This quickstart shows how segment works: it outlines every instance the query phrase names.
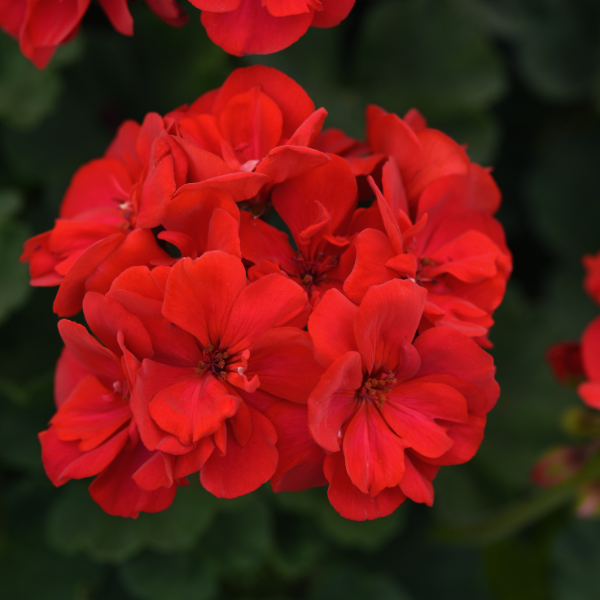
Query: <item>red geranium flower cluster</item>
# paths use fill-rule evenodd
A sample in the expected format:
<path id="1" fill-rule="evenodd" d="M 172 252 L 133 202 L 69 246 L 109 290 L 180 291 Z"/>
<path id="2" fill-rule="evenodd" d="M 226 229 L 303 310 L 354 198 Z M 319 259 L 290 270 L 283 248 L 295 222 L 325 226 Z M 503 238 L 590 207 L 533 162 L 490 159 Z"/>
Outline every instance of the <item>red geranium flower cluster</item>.
<path id="1" fill-rule="evenodd" d="M 348 15 L 356 0 L 190 0 L 191 4 L 202 10 L 201 20 L 211 40 L 229 53 L 240 56 L 246 54 L 269 54 L 286 48 L 303 36 L 310 26 L 325 28 L 336 26 Z M 69 42 L 76 36 L 91 0 L 0 0 L 0 28 L 19 40 L 21 52 L 39 68 L 45 68 L 59 45 Z M 100 5 L 115 29 L 120 33 L 129 36 L 133 35 L 133 20 L 128 7 L 128 0 L 99 0 Z M 176 27 L 184 25 L 188 19 L 177 0 L 145 0 L 150 9 L 165 22 Z"/>
<path id="2" fill-rule="evenodd" d="M 559 343 L 549 348 L 546 355 L 553 374 L 560 383 L 575 385 L 578 395 L 585 404 L 596 411 L 600 411 L 600 316 L 594 319 L 585 329 L 579 342 L 568 341 Z M 584 446 L 562 446 L 554 449 L 547 454 L 533 467 L 531 477 L 536 484 L 544 487 L 558 484 L 579 471 L 600 449 L 600 415 L 582 411 L 575 411 L 569 420 L 571 427 L 580 436 L 591 438 L 590 442 Z M 586 271 L 583 285 L 588 294 L 596 303 L 600 304 L 600 253 L 594 256 L 588 255 L 584 256 L 582 261 Z M 600 514 L 600 481 L 585 484 L 580 491 L 578 514 L 585 517 Z"/>
<path id="3" fill-rule="evenodd" d="M 462 147 L 427 125 L 415 110 L 404 119 L 373 107 L 368 110 L 367 142 L 360 143 L 335 130 L 321 131 L 326 112 L 316 108 L 300 86 L 276 70 L 259 66 L 236 70 L 220 88 L 163 117 L 150 113 L 141 125 L 126 121 L 103 157 L 84 165 L 73 177 L 54 228 L 27 241 L 22 259 L 29 261 L 33 285 L 60 285 L 53 308 L 61 317 L 83 311 L 89 329 L 65 319 L 58 324 L 65 346 L 55 374 L 57 411 L 48 430 L 40 434 L 45 471 L 57 486 L 73 478 L 95 476 L 89 493 L 108 513 L 127 516 L 164 509 L 194 472 L 208 491 L 221 498 L 245 495 L 270 480 L 274 491 L 296 491 L 329 484 L 329 501 L 344 517 L 361 520 L 388 515 L 406 498 L 432 504 L 432 482 L 440 466 L 463 463 L 473 457 L 482 440 L 486 417 L 499 395 L 492 358 L 484 351 L 493 311 L 501 301 L 512 262 L 499 224 L 492 215 L 501 200 L 489 172 L 470 162 Z M 268 222 L 284 223 L 288 234 Z"/>

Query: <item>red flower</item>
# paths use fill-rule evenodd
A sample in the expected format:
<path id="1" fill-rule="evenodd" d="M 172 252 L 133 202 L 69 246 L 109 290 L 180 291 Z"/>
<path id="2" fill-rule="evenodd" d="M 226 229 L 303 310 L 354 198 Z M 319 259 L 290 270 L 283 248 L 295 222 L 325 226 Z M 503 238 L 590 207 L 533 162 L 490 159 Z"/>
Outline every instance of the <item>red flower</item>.
<path id="1" fill-rule="evenodd" d="M 148 114 L 141 126 L 132 121 L 125 122 L 102 159 L 91 161 L 77 171 L 62 202 L 60 216 L 53 230 L 34 237 L 25 244 L 22 260 L 30 262 L 32 285 L 45 286 L 60 285 L 53 309 L 63 317 L 79 312 L 85 291 L 107 292 L 112 281 L 129 266 L 171 264 L 173 259 L 159 247 L 151 229 L 160 226 L 167 229 L 157 237 L 177 245 L 183 256 L 196 257 L 208 249 L 219 249 L 239 255 L 239 243 L 236 238 L 239 218 L 234 202 L 266 203 L 274 186 L 329 161 L 328 155 L 307 147 L 321 127 L 325 114 L 324 110 L 314 111 L 314 104 L 297 84 L 278 71 L 263 66 L 236 70 L 221 88 L 197 100 L 189 109 L 179 109 L 163 118 L 154 113 Z M 219 208 L 230 214 L 229 220 L 220 211 L 209 231 L 204 229 L 209 213 Z"/>
<path id="2" fill-rule="evenodd" d="M 176 127 L 183 148 L 198 147 L 213 154 L 212 161 L 219 165 L 221 178 L 216 178 L 219 185 L 231 186 L 232 181 L 258 180 L 261 185 L 251 194 L 235 200 L 249 199 L 256 195 L 252 202 L 267 202 L 273 186 L 326 163 L 330 159 L 323 153 L 309 147 L 321 129 L 327 113 L 323 108 L 316 110 L 313 102 L 300 85 L 281 72 L 271 68 L 258 65 L 235 70 L 221 87 L 202 96 L 189 107 L 189 112 L 178 119 Z M 204 164 L 209 158 L 204 152 L 195 161 L 200 170 L 206 170 Z M 215 178 L 205 184 L 215 188 Z"/>
<path id="3" fill-rule="evenodd" d="M 579 341 L 573 342 L 567 341 L 554 344 L 547 349 L 545 354 L 546 360 L 555 378 L 563 385 L 577 382 L 585 377 L 582 361 L 581 352 L 581 345 Z"/>
<path id="4" fill-rule="evenodd" d="M 129 404 L 129 397 L 137 376 L 141 360 L 153 356 L 152 342 L 141 321 L 117 303 L 91 292 L 84 300 L 84 313 L 92 331 L 104 345 L 91 336 L 83 326 L 67 320 L 59 321 L 59 331 L 66 346 L 58 362 L 55 380 L 57 412 L 51 421 L 51 428 L 39 434 L 42 447 L 42 458 L 46 472 L 55 485 L 60 486 L 69 480 L 96 476 L 90 487 L 90 495 L 107 513 L 136 518 L 140 511 L 155 512 L 163 510 L 170 505 L 175 494 L 177 483 L 187 485 L 186 481 L 175 481 L 170 465 L 160 451 L 148 451 L 141 442 Z"/>
<path id="5" fill-rule="evenodd" d="M 340 158 L 333 156 L 331 162 L 287 181 L 276 187 L 272 195 L 273 207 L 288 227 L 295 243 L 296 251 L 291 247 L 288 237 L 285 233 L 246 212 L 242 212 L 240 232 L 242 256 L 254 264 L 249 271 L 250 280 L 255 280 L 269 273 L 283 273 L 305 288 L 313 306 L 319 294 L 331 288 L 342 289 L 344 281 L 350 272 L 355 261 L 351 238 L 346 235 L 351 214 L 356 205 L 357 196 L 355 180 L 348 165 Z"/>
<path id="6" fill-rule="evenodd" d="M 42 70 L 48 63 L 59 45 L 70 41 L 77 33 L 82 19 L 90 4 L 90 0 L 0 0 L 0 28 L 19 40 L 21 52 Z M 133 20 L 129 11 L 127 0 L 98 0 L 116 30 L 125 35 L 133 35 Z M 145 0 L 149 7 L 163 20 L 173 26 L 181 26 L 187 22 L 187 17 L 182 11 L 176 0 Z"/>
<path id="7" fill-rule="evenodd" d="M 358 236 L 356 243 L 357 259 L 352 272 L 344 284 L 344 290 L 351 300 L 359 303 L 370 288 L 395 278 L 411 278 L 428 290 L 427 301 L 420 329 L 443 325 L 451 326 L 471 337 L 484 337 L 493 323 L 491 315 L 503 298 L 507 279 L 512 269 L 511 257 L 505 243 L 502 227 L 493 217 L 472 207 L 468 191 L 468 180 L 461 176 L 450 175 L 436 180 L 425 188 L 412 212 L 408 204 L 407 195 L 396 162 L 388 159 L 382 170 L 383 195 L 370 179 L 377 198 L 374 207 L 354 216 L 355 227 L 367 227 Z"/>
<path id="8" fill-rule="evenodd" d="M 583 334 L 581 341 L 581 356 L 583 367 L 587 380 L 579 385 L 577 389 L 580 396 L 585 403 L 592 408 L 600 410 L 600 317 L 597 317 L 588 325 Z"/>
<path id="9" fill-rule="evenodd" d="M 426 291 L 409 281 L 394 280 L 386 284 L 371 288 L 358 308 L 336 290 L 328 291 L 309 319 L 309 331 L 314 343 L 316 360 L 327 369 L 308 401 L 308 422 L 313 439 L 328 453 L 324 461 L 324 472 L 329 484 L 328 496 L 333 506 L 342 516 L 356 520 L 372 519 L 389 514 L 407 497 L 430 505 L 433 501 L 432 481 L 440 466 L 465 462 L 474 455 L 482 439 L 487 414 L 499 395 L 492 359 L 470 339 L 451 328 L 441 327 L 425 331 L 413 341 L 425 304 Z"/>
<path id="10" fill-rule="evenodd" d="M 212 41 L 231 54 L 239 56 L 247 54 L 269 54 L 286 48 L 299 39 L 311 26 L 320 27 L 333 27 L 346 18 L 354 4 L 355 0 L 189 0 L 193 5 L 202 10 L 201 21 Z"/>
<path id="11" fill-rule="evenodd" d="M 323 370 L 315 363 L 308 334 L 286 324 L 305 312 L 307 299 L 301 288 L 287 278 L 273 274 L 249 285 L 240 260 L 221 252 L 208 252 L 197 260 L 183 259 L 172 268 L 168 281 L 156 284 L 153 274 L 142 268 L 130 269 L 117 279 L 107 297 L 117 299 L 137 312 L 150 332 L 156 350 L 152 358 L 143 361 L 132 396 L 131 406 L 145 447 L 169 453 L 176 479 L 198 471 L 202 485 L 216 496 L 229 498 L 248 493 L 270 479 L 277 465 L 276 433 L 272 423 L 261 413 L 277 401 L 305 402 Z M 164 285 L 164 303 L 160 301 Z"/>
<path id="12" fill-rule="evenodd" d="M 381 164 L 389 159 L 396 163 L 405 190 L 409 216 L 414 217 L 414 210 L 423 191 L 432 183 L 450 176 L 453 181 L 462 180 L 464 198 L 463 203 L 470 208 L 493 215 L 500 207 L 501 195 L 488 169 L 471 162 L 464 148 L 442 132 L 428 127 L 424 117 L 415 109 L 411 109 L 403 119 L 374 105 L 369 105 L 366 111 L 366 144 L 362 144 L 327 129 L 315 140 L 314 147 L 326 152 L 336 152 L 347 159 L 359 181 L 359 187 L 364 194 L 365 199 L 371 196 L 371 191 L 364 180 L 366 176 L 372 175 L 380 188 Z"/>
<path id="13" fill-rule="evenodd" d="M 585 255 L 583 258 L 583 264 L 586 270 L 586 275 L 584 281 L 584 288 L 590 297 L 600 305 L 600 252 L 595 255 Z"/>

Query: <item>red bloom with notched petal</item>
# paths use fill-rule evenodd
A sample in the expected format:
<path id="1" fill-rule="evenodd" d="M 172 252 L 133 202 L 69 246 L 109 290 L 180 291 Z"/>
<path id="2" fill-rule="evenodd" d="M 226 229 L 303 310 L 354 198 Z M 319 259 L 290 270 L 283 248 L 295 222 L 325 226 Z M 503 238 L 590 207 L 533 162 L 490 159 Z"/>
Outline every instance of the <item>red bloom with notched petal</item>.
<path id="1" fill-rule="evenodd" d="M 286 48 L 299 39 L 312 26 L 324 28 L 336 26 L 348 15 L 356 0 L 190 0 L 191 4 L 202 10 L 201 21 L 212 41 L 231 54 L 239 56 L 247 54 L 269 54 Z"/>
<path id="2" fill-rule="evenodd" d="M 353 226 L 359 228 L 366 227 L 358 236 L 356 242 L 356 265 L 344 284 L 344 290 L 350 299 L 359 303 L 370 287 L 397 278 L 410 278 L 429 291 L 420 330 L 435 326 L 451 326 L 471 337 L 480 337 L 483 344 L 487 344 L 487 333 L 493 322 L 491 315 L 503 299 L 506 283 L 512 269 L 512 259 L 505 242 L 503 229 L 493 216 L 472 208 L 467 187 L 468 180 L 461 176 L 446 176 L 429 185 L 422 193 L 414 210 L 410 209 L 401 175 L 395 161 L 388 160 L 382 170 L 383 195 L 370 178 L 377 202 L 369 209 L 355 215 Z"/>
<path id="3" fill-rule="evenodd" d="M 142 444 L 129 404 L 130 395 L 142 360 L 153 355 L 152 343 L 140 320 L 117 303 L 91 292 L 84 300 L 84 313 L 92 331 L 104 345 L 91 336 L 83 326 L 67 320 L 59 321 L 59 330 L 65 346 L 57 367 L 55 382 L 55 396 L 58 409 L 51 421 L 51 427 L 39 435 L 42 446 L 42 458 L 46 472 L 55 485 L 64 485 L 68 480 L 96 476 L 90 487 L 90 495 L 109 514 L 136 518 L 140 511 L 155 512 L 163 510 L 171 504 L 178 483 L 187 485 L 187 481 L 176 482 L 169 464 L 160 451 L 150 451 Z"/>
<path id="4" fill-rule="evenodd" d="M 77 34 L 82 19 L 90 4 L 90 0 L 0 0 L 0 28 L 19 40 L 21 52 L 39 68 L 44 68 L 52 57 L 58 46 L 69 41 Z M 116 30 L 125 35 L 133 35 L 133 20 L 129 10 L 127 0 L 98 0 L 101 6 Z M 164 21 L 173 26 L 181 26 L 188 21 L 176 0 L 145 0 L 152 11 Z"/>
<path id="5" fill-rule="evenodd" d="M 174 477 L 181 477 L 200 471 L 201 484 L 215 496 L 231 498 L 250 492 L 270 479 L 277 465 L 276 430 L 263 413 L 266 408 L 280 401 L 305 402 L 322 371 L 313 358 L 312 346 L 308 333 L 286 325 L 306 313 L 307 299 L 302 289 L 290 279 L 274 274 L 248 285 L 241 260 L 221 252 L 208 252 L 197 260 L 183 259 L 172 268 L 164 289 L 164 302 L 156 301 L 161 289 L 147 278 L 153 275 L 142 269 L 131 269 L 116 281 L 108 297 L 120 298 L 123 303 L 136 304 L 157 349 L 153 358 L 144 360 L 132 395 L 132 408 L 145 446 L 170 454 L 174 464 Z M 144 289 L 143 295 L 132 296 L 134 289 Z"/>
<path id="6" fill-rule="evenodd" d="M 273 207 L 288 227 L 296 246 L 295 250 L 291 247 L 287 234 L 246 212 L 242 212 L 240 232 L 242 257 L 254 264 L 249 270 L 250 279 L 255 280 L 269 273 L 281 273 L 290 277 L 305 288 L 313 305 L 321 293 L 332 288 L 341 289 L 354 264 L 354 250 L 351 236 L 347 235 L 349 222 L 357 200 L 356 183 L 348 164 L 342 159 L 333 155 L 331 162 L 287 181 L 274 189 L 272 196 Z"/>
<path id="7" fill-rule="evenodd" d="M 162 118 L 154 113 L 148 114 L 141 126 L 131 120 L 124 123 L 102 159 L 91 161 L 77 171 L 65 196 L 54 229 L 27 240 L 21 260 L 30 262 L 31 284 L 41 286 L 60 285 L 53 309 L 63 317 L 79 312 L 84 294 L 88 291 L 107 292 L 114 278 L 130 266 L 172 264 L 173 260 L 159 245 L 156 238 L 173 243 L 183 255 L 195 258 L 207 250 L 222 250 L 240 256 L 238 236 L 239 209 L 233 203 L 243 201 L 261 205 L 267 202 L 273 189 L 278 185 L 329 162 L 329 156 L 308 147 L 321 127 L 326 113 L 323 109 L 315 111 L 313 102 L 298 85 L 281 72 L 259 66 L 235 71 L 221 88 L 202 97 L 189 108 L 180 108 Z M 156 235 L 157 226 L 166 230 Z"/>
<path id="8" fill-rule="evenodd" d="M 407 497 L 430 505 L 433 501 L 432 481 L 441 465 L 460 464 L 474 455 L 482 439 L 487 414 L 499 395 L 492 358 L 470 339 L 453 329 L 444 327 L 430 329 L 414 338 L 425 304 L 426 291 L 410 281 L 395 280 L 370 289 L 358 308 L 336 290 L 328 291 L 309 319 L 309 332 L 314 342 L 316 360 L 327 369 L 308 401 L 308 420 L 310 432 L 316 443 L 328 453 L 324 461 L 324 473 L 329 483 L 328 497 L 340 515 L 356 520 L 372 519 L 389 514 Z"/>
<path id="9" fill-rule="evenodd" d="M 321 129 L 327 113 L 323 108 L 316 110 L 313 102 L 301 86 L 283 73 L 273 68 L 258 65 L 251 67 L 238 69 L 232 73 L 221 87 L 202 96 L 190 106 L 188 114 L 179 119 L 176 126 L 179 142 L 187 155 L 191 170 L 205 171 L 208 165 L 221 171 L 200 185 L 212 187 L 225 186 L 230 192 L 234 184 L 239 187 L 244 183 L 257 186 L 250 195 L 234 194 L 236 201 L 250 199 L 254 203 L 266 203 L 273 186 L 326 163 L 329 159 L 324 153 L 309 147 Z M 203 149 L 204 153 L 193 148 Z"/>

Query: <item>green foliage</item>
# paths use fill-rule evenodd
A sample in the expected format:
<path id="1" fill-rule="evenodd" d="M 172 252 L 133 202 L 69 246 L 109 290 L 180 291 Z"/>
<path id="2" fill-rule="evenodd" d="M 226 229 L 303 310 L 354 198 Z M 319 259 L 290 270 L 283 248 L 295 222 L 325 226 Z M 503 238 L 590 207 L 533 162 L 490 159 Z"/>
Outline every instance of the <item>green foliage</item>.
<path id="1" fill-rule="evenodd" d="M 5 320 L 12 310 L 23 304 L 29 294 L 28 273 L 27 265 L 18 263 L 24 241 L 31 235 L 29 228 L 14 218 L 22 205 L 22 200 L 18 192 L 11 190 L 0 190 L 0 254 L 4 257 L 0 267 L 0 323 Z"/>
<path id="2" fill-rule="evenodd" d="M 575 520 L 571 509 L 581 482 L 597 476 L 597 463 L 556 489 L 534 491 L 527 477 L 532 465 L 548 447 L 570 441 L 560 422 L 565 409 L 582 405 L 572 389 L 561 389 L 552 378 L 542 356 L 549 343 L 576 337 L 598 311 L 581 290 L 581 254 L 600 250 L 600 8 L 597 0 L 359 0 L 349 18 L 335 29 L 311 29 L 297 44 L 275 55 L 236 59 L 210 43 L 191 4 L 183 2 L 192 17 L 183 29 L 168 28 L 140 2 L 131 3 L 136 29 L 133 39 L 117 35 L 94 2 L 76 41 L 60 49 L 47 71 L 38 71 L 20 55 L 16 42 L 0 34 L 0 373 L 0 598 L 8 600 L 305 600 L 371 598 L 378 600 L 596 600 L 599 588 L 600 522 Z M 472 159 L 497 166 L 494 173 L 505 197 L 500 216 L 515 258 L 515 273 L 491 336 L 502 396 L 491 414 L 480 453 L 466 465 L 443 468 L 436 480 L 434 508 L 404 504 L 390 518 L 360 523 L 344 520 L 327 503 L 326 488 L 274 495 L 267 486 L 246 498 L 220 501 L 202 490 L 197 481 L 179 490 L 173 506 L 162 513 L 127 520 L 104 514 L 89 497 L 86 480 L 54 489 L 43 473 L 37 436 L 53 414 L 52 377 L 61 345 L 51 307 L 55 289 L 29 289 L 27 267 L 18 261 L 24 239 L 51 228 L 69 179 L 82 163 L 103 154 L 119 123 L 128 118 L 141 120 L 148 111 L 166 112 L 221 84 L 233 67 L 257 63 L 278 67 L 297 80 L 329 115 L 325 125 L 341 127 L 358 138 L 364 137 L 364 107 L 370 102 L 401 114 L 416 105 L 431 123 L 467 145 Z"/>
<path id="3" fill-rule="evenodd" d="M 96 561 L 105 562 L 121 562 L 136 555 L 145 548 L 168 552 L 187 550 L 193 546 L 199 536 L 205 532 L 211 523 L 217 503 L 213 497 L 197 486 L 180 489 L 171 508 L 156 515 L 143 513 L 136 519 L 113 518 L 102 511 L 89 496 L 86 483 L 75 482 L 66 487 L 48 513 L 47 534 L 49 544 L 61 552 L 69 555 L 83 553 Z"/>

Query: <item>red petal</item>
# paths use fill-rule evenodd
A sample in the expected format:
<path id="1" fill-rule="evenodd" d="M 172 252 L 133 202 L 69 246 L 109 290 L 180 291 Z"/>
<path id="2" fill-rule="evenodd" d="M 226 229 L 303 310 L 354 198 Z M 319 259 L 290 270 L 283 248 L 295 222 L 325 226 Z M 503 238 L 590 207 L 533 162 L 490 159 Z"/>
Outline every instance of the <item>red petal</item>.
<path id="1" fill-rule="evenodd" d="M 89 292 L 84 299 L 83 305 L 85 317 L 89 327 L 104 345 L 118 355 L 122 354 L 117 338 L 117 332 L 122 331 L 127 346 L 139 360 L 152 357 L 153 351 L 150 336 L 138 318 L 125 310 L 121 305 L 95 292 Z"/>
<path id="2" fill-rule="evenodd" d="M 302 87 L 289 77 L 277 69 L 260 65 L 236 69 L 227 79 L 220 89 L 213 106 L 213 114 L 218 115 L 228 103 L 231 98 L 256 86 L 264 93 L 276 102 L 283 115 L 283 123 L 282 136 L 287 139 L 291 137 L 298 128 L 315 110 L 314 104 Z"/>
<path id="3" fill-rule="evenodd" d="M 357 199 L 357 190 L 356 181 L 348 164 L 344 159 L 331 154 L 331 161 L 319 167 L 306 172 L 299 176 L 288 180 L 277 186 L 273 191 L 272 198 L 273 205 L 290 229 L 293 237 L 297 240 L 302 232 L 313 224 L 311 219 L 315 202 L 320 203 L 331 217 L 331 230 L 335 233 L 337 229 L 355 207 Z"/>
<path id="4" fill-rule="evenodd" d="M 399 274 L 393 269 L 389 268 L 385 265 L 397 255 L 387 235 L 374 229 L 366 229 L 359 234 L 356 240 L 356 261 L 352 271 L 344 283 L 344 291 L 353 302 L 360 303 L 369 289 L 396 278 Z"/>
<path id="5" fill-rule="evenodd" d="M 439 469 L 439 467 L 422 462 L 409 451 L 405 454 L 405 474 L 400 484 L 400 488 L 405 495 L 415 502 L 424 503 L 429 506 L 433 506 L 434 492 L 432 481 Z"/>
<path id="6" fill-rule="evenodd" d="M 127 236 L 119 247 L 90 273 L 85 283 L 85 291 L 108 292 L 112 283 L 123 271 L 132 266 L 150 265 L 160 263 L 169 262 L 172 258 L 159 247 L 153 234 L 150 230 L 135 229 Z M 69 272 L 66 279 L 70 276 Z"/>
<path id="7" fill-rule="evenodd" d="M 495 370 L 492 357 L 471 340 L 462 334 L 450 328 L 444 327 L 434 327 L 420 334 L 414 344 L 421 357 L 421 367 L 417 376 L 445 374 L 453 375 L 471 384 L 480 391 L 485 399 L 485 403 L 480 414 L 485 414 L 493 407 L 499 395 L 499 387 L 494 378 Z"/>
<path id="8" fill-rule="evenodd" d="M 174 460 L 173 456 L 164 454 L 161 452 L 154 452 L 151 456 L 133 475 L 133 479 L 142 490 L 151 491 L 156 490 L 162 487 L 168 488 L 172 486 L 174 482 L 173 474 Z"/>
<path id="9" fill-rule="evenodd" d="M 394 434 L 377 409 L 371 402 L 361 402 L 357 411 L 350 421 L 344 434 L 343 449 L 347 473 L 354 484 L 361 492 L 376 496 L 385 488 L 394 487 L 398 485 L 404 473 L 404 448 L 408 446 L 407 442 Z"/>
<path id="10" fill-rule="evenodd" d="M 129 10 L 126 0 L 99 0 L 99 2 L 114 28 L 121 34 L 130 36 L 133 35 L 133 19 Z"/>
<path id="11" fill-rule="evenodd" d="M 588 378 L 594 382 L 600 382 L 600 316 L 591 322 L 586 328 L 581 339 L 581 350 L 582 360 L 585 372 Z"/>
<path id="12" fill-rule="evenodd" d="M 362 365 L 359 352 L 348 352 L 336 360 L 323 375 L 319 383 L 308 400 L 309 418 L 309 426 L 312 436 L 319 445 L 330 452 L 337 452 L 340 446 L 342 426 L 357 408 L 357 390 L 361 387 L 363 379 Z"/>
<path id="13" fill-rule="evenodd" d="M 85 452 L 94 449 L 104 442 L 124 425 L 130 421 L 132 415 L 128 404 L 121 395 L 113 393 L 107 389 L 92 375 L 82 380 L 77 387 L 54 416 L 51 421 L 59 438 L 64 441 L 79 441 L 79 449 Z"/>
<path id="14" fill-rule="evenodd" d="M 55 403 L 58 409 L 64 403 L 80 381 L 92 373 L 81 364 L 65 347 L 62 351 L 57 363 L 54 379 L 54 393 Z"/>
<path id="15" fill-rule="evenodd" d="M 230 354 L 234 354 L 250 347 L 256 340 L 270 329 L 285 324 L 299 314 L 306 308 L 308 301 L 306 294 L 302 288 L 290 279 L 276 274 L 272 274 L 261 278 L 244 288 L 235 301 L 227 326 L 221 338 L 222 345 Z"/>
<path id="16" fill-rule="evenodd" d="M 306 403 L 310 394 L 316 386 L 324 370 L 314 359 L 312 342 L 308 333 L 294 328 L 282 327 L 267 332 L 256 342 L 250 347 L 250 356 L 245 374 L 249 380 L 255 375 L 259 377 L 261 389 L 280 398 L 301 403 Z"/>
<path id="17" fill-rule="evenodd" d="M 325 457 L 324 472 L 329 482 L 328 497 L 335 510 L 343 517 L 358 521 L 370 520 L 387 516 L 393 512 L 406 498 L 399 487 L 387 488 L 374 497 L 369 494 L 362 493 L 352 482 L 347 474 L 342 453 L 340 452 Z"/>
<path id="18" fill-rule="evenodd" d="M 427 294 L 426 290 L 411 281 L 395 279 L 387 283 L 370 289 L 365 296 L 357 312 L 354 326 L 356 341 L 366 369 L 370 373 L 376 373 L 380 368 L 395 370 L 400 365 L 405 353 L 403 346 L 412 342 L 422 315 Z"/>
<path id="19" fill-rule="evenodd" d="M 108 466 L 122 450 L 128 440 L 128 430 L 124 429 L 105 443 L 89 452 L 80 451 L 78 442 L 66 442 L 59 439 L 56 430 L 52 427 L 40 433 L 39 437 L 42 447 L 42 461 L 47 475 L 55 486 L 60 486 L 72 479 L 79 479 L 96 475 Z"/>
<path id="20" fill-rule="evenodd" d="M 172 485 L 168 488 L 162 487 L 154 491 L 146 491 L 139 487 L 134 480 L 133 476 L 139 468 L 152 458 L 153 453 L 144 448 L 143 444 L 139 443 L 132 449 L 126 448 L 91 484 L 89 490 L 92 497 L 101 507 L 104 511 L 112 515 L 137 518 L 139 512 L 159 512 L 169 507 L 173 500 L 178 486 Z"/>
<path id="21" fill-rule="evenodd" d="M 115 233 L 97 242 L 88 248 L 77 260 L 66 275 L 59 289 L 53 305 L 54 312 L 60 316 L 69 316 L 75 314 L 81 310 L 81 304 L 86 291 L 86 281 L 90 274 L 121 245 L 125 238 L 123 233 Z"/>
<path id="22" fill-rule="evenodd" d="M 240 260 L 230 255 L 220 252 L 208 252 L 195 261 L 187 258 L 181 260 L 172 268 L 167 285 L 163 309 L 165 317 L 193 335 L 205 346 L 223 341 L 225 329 L 230 328 L 231 313 L 238 298 L 246 286 L 246 277 L 245 270 Z"/>
<path id="23" fill-rule="evenodd" d="M 256 172 L 265 175 L 273 185 L 281 183 L 289 179 L 295 178 L 326 164 L 329 162 L 329 156 L 311 148 L 296 146 L 286 145 L 274 148 L 269 153 L 256 167 Z"/>
<path id="24" fill-rule="evenodd" d="M 246 445 L 239 446 L 232 431 L 228 426 L 227 453 L 223 456 L 214 451 L 200 472 L 200 481 L 207 491 L 220 498 L 234 498 L 251 492 L 270 479 L 273 475 L 277 465 L 278 455 L 275 445 L 277 438 L 276 432 L 270 421 L 253 408 L 248 406 L 252 420 L 252 436 Z"/>
<path id="25" fill-rule="evenodd" d="M 314 346 L 315 359 L 323 366 L 327 367 L 340 357 L 348 352 L 357 351 L 357 347 L 354 335 L 354 321 L 358 308 L 337 290 L 333 289 L 325 293 L 320 303 L 310 316 L 308 327 Z"/>
<path id="26" fill-rule="evenodd" d="M 110 387 L 114 381 L 122 381 L 124 377 L 118 357 L 110 350 L 104 347 L 93 338 L 82 325 L 64 319 L 58 322 L 59 332 L 68 350 L 79 363 L 92 373 L 99 376 L 104 383 Z"/>
<path id="27" fill-rule="evenodd" d="M 486 417 L 470 414 L 468 422 L 464 423 L 448 423 L 447 435 L 453 440 L 453 445 L 448 452 L 438 458 L 428 459 L 424 457 L 422 458 L 428 462 L 439 465 L 447 465 L 462 464 L 470 460 L 476 453 L 484 437 L 484 429 L 486 422 Z"/>
<path id="28" fill-rule="evenodd" d="M 130 191 L 133 184 L 130 175 L 122 162 L 109 158 L 103 158 L 91 161 L 78 169 L 73 177 L 62 201 L 59 214 L 61 219 L 70 219 L 100 208 L 117 208 L 116 201 L 127 201 L 130 195 Z"/>
<path id="29" fill-rule="evenodd" d="M 411 447 L 422 455 L 429 457 L 438 457 L 452 447 L 452 440 L 447 436 L 445 428 L 437 424 L 430 418 L 415 408 L 402 404 L 403 397 L 393 391 L 381 407 L 381 414 L 394 432 L 402 438 L 407 447 Z"/>
<path id="30" fill-rule="evenodd" d="M 166 388 L 177 384 L 183 379 L 188 376 L 192 370 L 188 368 L 175 368 L 145 359 L 138 373 L 136 384 L 131 396 L 130 405 L 140 436 L 145 446 L 151 450 L 158 449 L 173 454 L 184 454 L 192 450 L 194 446 L 182 445 L 175 436 L 161 429 L 149 414 L 149 404 L 157 394 Z"/>
<path id="31" fill-rule="evenodd" d="M 235 414 L 241 402 L 238 396 L 230 394 L 225 386 L 211 375 L 197 375 L 191 372 L 188 376 L 156 393 L 148 405 L 150 415 L 158 426 L 166 432 L 174 434 L 183 445 L 190 445 L 203 437 L 213 434 L 222 424 L 226 420 Z"/>
<path id="32" fill-rule="evenodd" d="M 355 4 L 355 0 L 322 0 L 323 10 L 319 11 L 315 11 L 313 20 L 311 26 L 322 28 L 329 28 L 337 25 L 348 16 L 350 11 Z"/>
<path id="33" fill-rule="evenodd" d="M 265 415 L 276 428 L 278 439 L 277 447 L 279 454 L 279 460 L 276 472 L 271 480 L 272 489 L 276 492 L 282 492 L 299 491 L 328 484 L 323 472 L 324 451 L 312 440 L 307 424 L 308 420 L 307 407 L 287 402 L 277 402 L 268 409 Z"/>

